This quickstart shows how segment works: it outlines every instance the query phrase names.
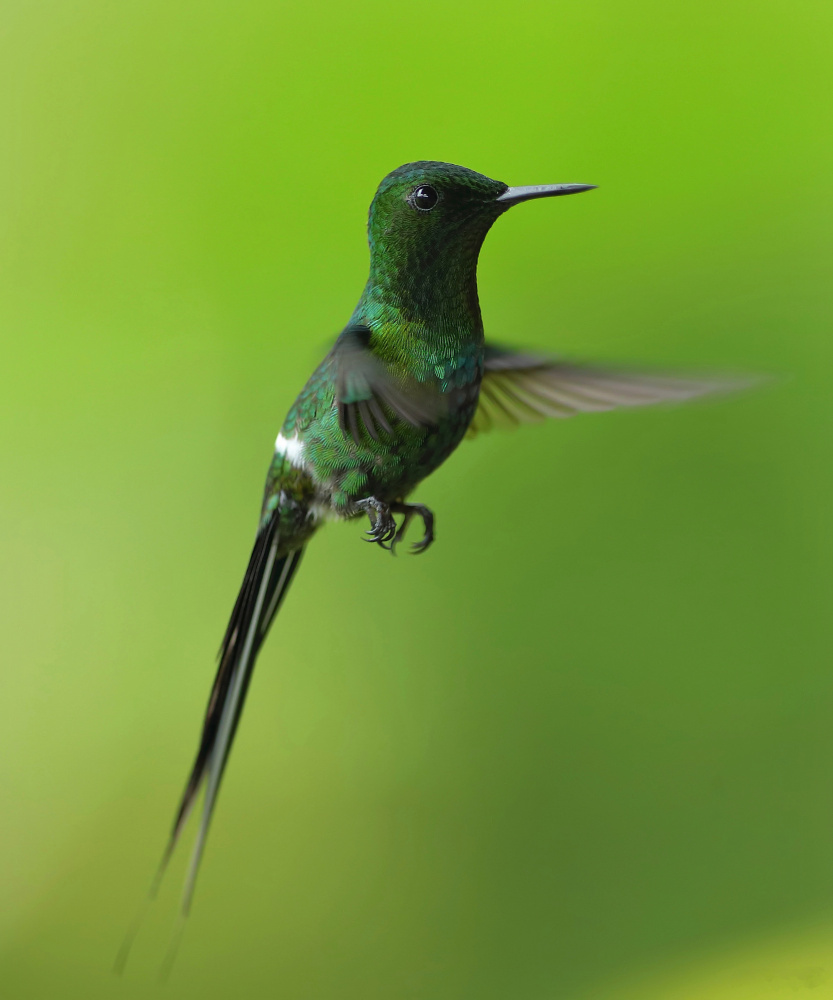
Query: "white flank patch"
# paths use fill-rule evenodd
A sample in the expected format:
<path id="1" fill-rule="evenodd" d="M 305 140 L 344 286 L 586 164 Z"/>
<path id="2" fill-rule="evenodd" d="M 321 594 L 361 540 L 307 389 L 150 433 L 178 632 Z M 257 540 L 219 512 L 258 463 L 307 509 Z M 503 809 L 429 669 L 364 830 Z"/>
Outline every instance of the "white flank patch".
<path id="1" fill-rule="evenodd" d="M 332 507 L 325 503 L 313 502 L 310 506 L 310 512 L 316 523 L 323 521 L 330 521 L 341 520 L 344 518 L 334 511 Z"/>
<path id="2" fill-rule="evenodd" d="M 304 444 L 295 433 L 292 438 L 286 439 L 280 432 L 276 438 L 275 447 L 275 452 L 282 455 L 288 460 L 290 464 L 296 467 L 303 467 Z"/>

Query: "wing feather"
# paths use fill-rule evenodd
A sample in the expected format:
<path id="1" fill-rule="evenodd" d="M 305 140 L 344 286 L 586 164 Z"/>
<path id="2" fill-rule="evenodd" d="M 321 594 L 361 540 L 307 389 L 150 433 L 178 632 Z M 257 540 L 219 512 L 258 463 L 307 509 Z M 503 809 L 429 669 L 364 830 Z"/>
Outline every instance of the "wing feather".
<path id="1" fill-rule="evenodd" d="M 620 408 L 679 402 L 710 394 L 729 392 L 750 386 L 756 380 L 742 376 L 677 374 L 668 372 L 652 372 L 583 364 L 487 346 L 479 405 L 469 430 L 469 437 L 495 426 L 532 422 L 545 418 L 564 418 L 587 412 L 599 412 Z"/>
<path id="2" fill-rule="evenodd" d="M 340 336 L 330 356 L 335 365 L 336 400 L 340 426 L 344 434 L 360 446 L 363 433 L 378 441 L 380 428 L 387 434 L 392 433 L 391 419 L 403 421 L 413 426 L 431 426 L 437 423 L 447 404 L 441 392 L 432 385 L 421 383 L 392 367 L 375 355 L 370 345 L 372 332 L 365 326 L 349 326 Z"/>

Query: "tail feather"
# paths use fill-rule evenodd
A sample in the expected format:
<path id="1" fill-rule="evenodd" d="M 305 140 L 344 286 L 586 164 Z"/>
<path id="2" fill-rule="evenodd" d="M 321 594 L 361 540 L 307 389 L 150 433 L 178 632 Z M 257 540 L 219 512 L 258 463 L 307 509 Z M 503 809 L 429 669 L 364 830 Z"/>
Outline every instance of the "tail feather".
<path id="1" fill-rule="evenodd" d="M 222 778 L 242 711 L 259 649 L 300 562 L 304 549 L 300 548 L 283 555 L 278 555 L 280 536 L 277 516 L 273 516 L 259 532 L 220 650 L 218 668 L 207 706 L 198 751 L 177 810 L 174 825 L 154 882 L 152 894 L 156 891 L 203 784 L 206 788 L 200 824 L 192 854 L 182 898 L 183 917 L 189 910 L 212 816 Z"/>

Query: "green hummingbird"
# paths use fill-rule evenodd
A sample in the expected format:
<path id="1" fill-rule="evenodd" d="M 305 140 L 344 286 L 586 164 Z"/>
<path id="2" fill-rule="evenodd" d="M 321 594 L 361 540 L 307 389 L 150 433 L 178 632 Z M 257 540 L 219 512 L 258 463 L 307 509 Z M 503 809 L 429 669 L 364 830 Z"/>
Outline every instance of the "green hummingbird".
<path id="1" fill-rule="evenodd" d="M 368 228 L 371 271 L 351 319 L 291 407 L 277 437 L 267 476 L 256 540 L 219 652 L 219 664 L 206 710 L 197 754 L 181 799 L 155 884 L 163 873 L 201 789 L 206 786 L 202 814 L 184 890 L 182 913 L 187 914 L 222 778 L 259 651 L 301 561 L 306 544 L 325 521 L 369 517 L 368 541 L 395 552 L 413 518 L 421 520 L 424 532 L 412 550 L 423 553 L 434 541 L 434 515 L 426 506 L 406 500 L 414 489 L 452 453 L 464 438 L 502 422 L 516 422 L 687 399 L 727 386 L 721 379 L 686 378 L 580 365 L 485 343 L 476 279 L 477 260 L 484 238 L 497 218 L 520 202 L 588 191 L 595 185 L 567 184 L 514 187 L 460 166 L 433 160 L 402 165 L 383 179 L 370 205 Z"/>

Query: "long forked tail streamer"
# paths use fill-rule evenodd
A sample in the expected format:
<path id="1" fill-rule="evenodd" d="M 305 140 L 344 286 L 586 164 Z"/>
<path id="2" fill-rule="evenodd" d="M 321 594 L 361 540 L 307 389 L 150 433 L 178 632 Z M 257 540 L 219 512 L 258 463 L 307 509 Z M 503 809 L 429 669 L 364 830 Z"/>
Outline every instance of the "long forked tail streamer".
<path id="1" fill-rule="evenodd" d="M 169 862 L 202 787 L 206 788 L 201 819 L 184 886 L 181 907 L 180 926 L 175 936 L 173 950 L 181 932 L 181 923 L 188 915 L 210 824 L 222 778 L 242 711 L 258 652 L 302 557 L 303 547 L 278 556 L 280 537 L 276 515 L 259 530 L 249 562 L 220 650 L 218 667 L 205 714 L 198 751 L 176 813 L 175 821 L 147 900 L 131 926 L 116 961 L 116 972 L 122 971 L 147 905 L 156 895 Z M 165 965 L 170 966 L 174 954 L 170 953 Z"/>

